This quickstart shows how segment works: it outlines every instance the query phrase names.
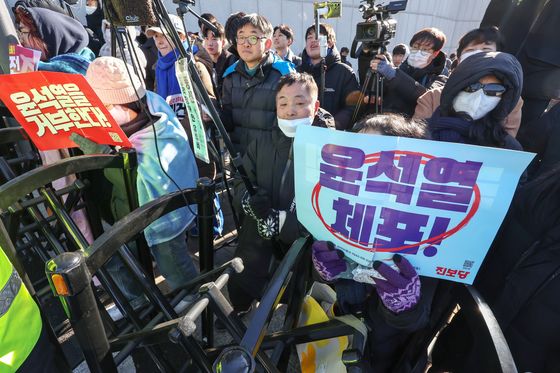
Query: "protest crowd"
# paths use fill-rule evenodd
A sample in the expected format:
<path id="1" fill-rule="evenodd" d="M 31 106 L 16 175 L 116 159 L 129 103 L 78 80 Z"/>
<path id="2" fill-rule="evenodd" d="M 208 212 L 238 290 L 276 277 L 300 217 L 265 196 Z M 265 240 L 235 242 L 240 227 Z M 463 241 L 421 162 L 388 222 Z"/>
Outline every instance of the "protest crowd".
<path id="1" fill-rule="evenodd" d="M 442 52 L 448 41 L 444 31 L 430 26 L 411 34 L 409 43 L 371 53 L 365 64 L 349 61 L 350 48 L 337 44 L 336 30 L 327 22 L 312 24 L 299 36 L 288 24 L 272 25 L 264 14 L 237 12 L 222 20 L 209 13 L 200 14 L 199 29 L 188 31 L 182 18 L 170 13 L 150 25 L 117 27 L 101 1 L 87 0 L 87 25 L 80 24 L 58 0 L 18 0 L 11 10 L 19 45 L 38 52 L 33 74 L 54 72 L 84 79 L 131 144 L 137 158 L 135 189 L 138 207 L 144 207 L 172 193 L 197 186 L 203 176 L 220 186 L 213 195 L 213 243 L 224 242 L 243 263 L 243 272 L 232 274 L 226 287 L 232 314 L 249 323 L 281 263 L 296 241 L 314 233 L 302 220 L 297 189 L 301 178 L 297 144 L 320 140 L 301 138 L 302 130 L 315 126 L 319 137 L 355 136 L 362 143 L 410 139 L 410 144 L 444 144 L 452 157 L 456 153 L 467 157 L 486 147 L 505 158 L 518 152 L 536 153 L 512 183 L 510 196 L 498 185 L 491 198 L 505 198 L 503 216 L 490 217 L 497 229 L 490 238 L 488 251 L 469 285 L 478 291 L 494 315 L 519 372 L 560 372 L 560 299 L 555 291 L 560 289 L 560 59 L 555 20 L 560 21 L 560 3 L 548 1 L 535 36 L 520 35 L 515 27 L 500 24 L 496 1 L 492 1 L 481 26 L 464 34 L 451 56 Z M 417 364 L 404 355 L 413 338 L 434 325 L 435 311 L 450 283 L 445 276 L 464 280 L 470 273 L 446 268 L 437 277 L 419 274 L 414 248 L 392 252 L 366 265 L 330 239 L 314 237 L 302 258 L 313 282 L 335 294 L 328 317 L 352 315 L 365 326 L 366 343 L 360 358 L 367 372 L 416 372 Z M 452 204 L 451 211 L 468 211 L 477 175 L 482 176 L 481 163 L 440 158 L 439 168 L 428 176 L 429 162 L 410 154 L 386 160 L 387 151 L 354 167 L 355 154 L 336 148 L 326 155 L 323 147 L 320 187 L 350 194 L 361 178 L 351 176 L 367 162 L 367 178 L 386 177 L 384 182 L 368 181 L 365 190 L 389 196 L 399 202 L 415 197 L 405 184 L 416 184 L 416 175 L 405 176 L 406 167 L 422 167 L 427 180 L 454 184 L 448 190 L 433 183 L 424 206 Z M 0 372 L 60 372 L 60 349 L 52 340 L 45 311 L 41 311 L 11 256 L 0 251 Z M 203 273 L 195 247 L 202 229 L 196 204 L 191 202 L 162 216 L 142 231 L 155 271 L 165 279 L 166 292 L 175 294 Z M 492 353 L 460 313 L 437 336 L 437 346 L 425 360 L 423 372 L 478 372 Z M 106 298 L 97 304 L 115 324 L 126 322 L 128 310 L 143 312 L 154 302 L 130 276 L 125 256 L 108 257 L 104 268 L 128 304 L 127 308 Z M 110 227 L 130 215 L 128 188 L 119 169 L 106 169 L 93 180 L 104 226 Z M 36 150 L 44 167 L 85 155 L 116 155 L 121 147 L 89 138 L 84 130 L 67 133 L 74 145 L 55 150 Z M 332 206 L 338 213 L 329 227 L 355 243 L 365 238 L 363 219 L 373 218 L 375 209 L 339 198 Z M 375 238 L 377 247 L 393 247 L 397 239 L 390 235 L 407 234 L 417 222 L 412 210 L 400 211 L 402 220 L 382 210 L 384 239 Z M 83 210 L 70 215 L 90 246 L 98 235 Z M 182 57 L 186 51 L 198 77 L 193 88 L 185 84 Z M 74 185 L 83 175 L 78 171 L 52 184 L 59 191 Z M 187 295 L 174 306 L 177 314 L 186 312 L 194 301 Z M 305 354 L 299 356 L 302 372 L 336 370 L 319 370 L 320 350 L 317 346 L 317 369 L 304 366 Z M 36 122 L 45 131 L 68 132 L 68 128 Z M 224 146 L 224 135 L 215 123 L 219 118 L 233 147 Z M 200 127 L 208 160 L 200 158 Z M 303 51 L 292 50 L 294 40 L 304 40 Z M 140 250 L 133 241 L 128 245 L 136 258 Z M 219 318 L 213 325 L 218 330 L 228 329 Z M 478 246 L 476 233 L 464 245 Z M 365 47 L 355 57 L 363 62 Z M 104 288 L 95 280 L 96 293 Z M 5 226 L 10 224 L 1 208 Z M 189 101 L 189 89 L 197 98 Z"/>

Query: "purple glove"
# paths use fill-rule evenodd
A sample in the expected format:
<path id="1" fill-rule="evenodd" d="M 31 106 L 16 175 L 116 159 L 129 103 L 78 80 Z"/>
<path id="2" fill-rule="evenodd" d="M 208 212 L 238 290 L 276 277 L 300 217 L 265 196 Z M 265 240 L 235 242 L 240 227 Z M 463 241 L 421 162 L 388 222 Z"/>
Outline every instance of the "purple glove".
<path id="1" fill-rule="evenodd" d="M 331 281 L 347 269 L 347 262 L 343 259 L 344 255 L 341 251 L 337 250 L 332 242 L 322 241 L 315 241 L 312 246 L 312 260 L 316 270 L 324 281 Z"/>
<path id="2" fill-rule="evenodd" d="M 386 308 L 396 314 L 412 309 L 418 303 L 420 296 L 420 290 L 421 286 L 418 274 L 407 259 L 398 254 L 394 254 L 393 260 L 399 269 L 400 273 L 394 270 L 384 263 L 377 261 L 374 262 L 373 267 L 387 280 L 375 279 L 375 286 L 378 294 Z"/>

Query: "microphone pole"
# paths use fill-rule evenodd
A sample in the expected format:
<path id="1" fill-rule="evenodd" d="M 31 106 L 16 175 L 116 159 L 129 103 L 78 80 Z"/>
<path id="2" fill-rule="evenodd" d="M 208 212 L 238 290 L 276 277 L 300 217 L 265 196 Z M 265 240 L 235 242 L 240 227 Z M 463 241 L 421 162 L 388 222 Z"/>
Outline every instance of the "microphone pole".
<path id="1" fill-rule="evenodd" d="M 195 5 L 195 1 L 173 0 L 173 4 L 178 4 L 179 6 L 178 11 L 179 9 L 182 15 L 183 15 L 187 13 L 187 12 L 192 14 L 194 16 L 201 22 L 205 25 L 206 28 L 210 30 L 216 35 L 218 34 L 217 28 L 210 22 L 207 20 L 203 18 L 189 7 L 189 5 Z"/>
<path id="2" fill-rule="evenodd" d="M 224 126 L 214 105 L 205 89 L 194 63 L 192 55 L 187 53 L 170 19 L 162 0 L 154 0 L 155 9 L 161 17 L 164 24 L 165 29 L 169 31 L 171 39 L 177 48 L 182 58 L 186 58 L 189 71 L 197 96 L 201 99 L 208 109 L 211 117 L 218 130 L 222 136 L 224 143 L 230 154 L 234 166 L 237 170 L 248 192 L 252 195 L 256 193 L 255 189 L 248 176 L 243 164 L 242 156 L 235 148 Z M 191 13 L 193 12 L 189 9 Z"/>

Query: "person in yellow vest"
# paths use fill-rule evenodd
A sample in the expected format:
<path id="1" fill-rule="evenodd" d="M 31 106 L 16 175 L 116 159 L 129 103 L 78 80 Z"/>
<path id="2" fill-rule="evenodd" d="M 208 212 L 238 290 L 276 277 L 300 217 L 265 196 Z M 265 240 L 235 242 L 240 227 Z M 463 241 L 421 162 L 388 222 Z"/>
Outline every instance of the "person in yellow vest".
<path id="1" fill-rule="evenodd" d="M 23 283 L 14 267 L 0 247 L 0 373 L 19 372 L 59 372 L 55 367 L 55 347 L 51 344 L 46 331 L 42 324 L 41 314 L 38 306 Z"/>

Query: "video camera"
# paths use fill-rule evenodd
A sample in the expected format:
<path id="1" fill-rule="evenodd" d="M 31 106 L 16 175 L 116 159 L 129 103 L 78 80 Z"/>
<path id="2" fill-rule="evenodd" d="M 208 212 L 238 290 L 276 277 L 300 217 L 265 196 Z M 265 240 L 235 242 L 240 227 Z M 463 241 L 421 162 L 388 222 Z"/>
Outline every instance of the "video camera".
<path id="1" fill-rule="evenodd" d="M 350 52 L 351 58 L 358 58 L 358 75 L 360 83 L 363 85 L 370 61 L 378 54 L 385 52 L 387 45 L 395 35 L 397 26 L 397 21 L 390 16 L 406 9 L 408 0 L 393 1 L 386 5 L 375 5 L 375 0 L 361 0 L 360 11 L 364 20 L 356 25 L 356 33 L 352 43 Z M 358 44 L 361 44 L 358 49 Z"/>
<path id="2" fill-rule="evenodd" d="M 394 37 L 396 32 L 397 22 L 395 19 L 391 18 L 391 14 L 395 14 L 406 9 L 407 4 L 407 0 L 393 1 L 384 6 L 380 5 L 375 5 L 375 0 L 362 0 L 359 9 L 365 21 L 357 24 L 355 37 L 352 47 L 352 57 L 355 57 L 355 48 L 360 41 L 362 44 L 362 49 L 369 50 L 367 51 L 383 48 L 389 43 L 390 39 Z"/>

